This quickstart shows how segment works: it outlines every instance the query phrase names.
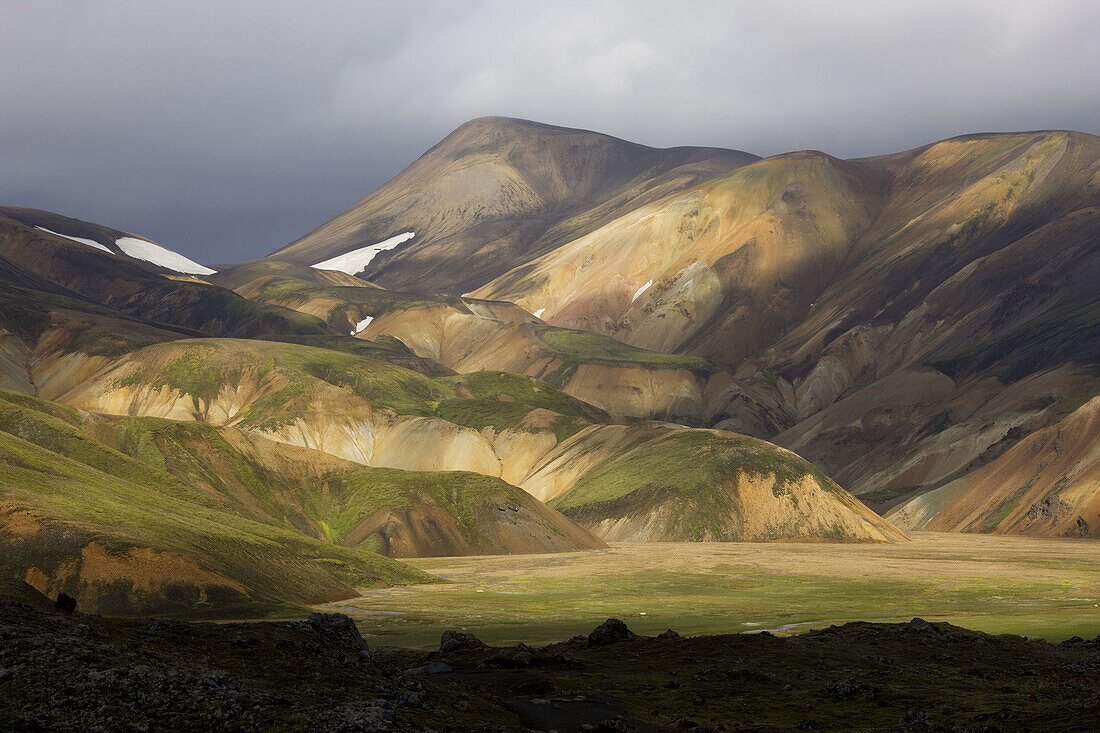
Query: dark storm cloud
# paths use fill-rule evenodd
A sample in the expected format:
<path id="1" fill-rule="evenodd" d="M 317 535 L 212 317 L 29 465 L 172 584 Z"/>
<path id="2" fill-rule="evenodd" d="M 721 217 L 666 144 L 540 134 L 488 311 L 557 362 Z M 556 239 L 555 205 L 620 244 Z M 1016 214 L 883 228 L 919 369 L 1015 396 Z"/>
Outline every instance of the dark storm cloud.
<path id="1" fill-rule="evenodd" d="M 1100 133 L 1100 4 L 1091 0 L 1031 2 L 748 1 L 744 2 L 309 2 L 0 2 L 0 202 L 43 208 L 141 233 L 207 263 L 244 259 L 272 251 L 337 213 L 387 179 L 463 121 L 480 115 L 506 115 L 593 129 L 652 145 L 707 144 L 771 154 L 812 147 L 845 157 L 890 152 L 968 131 L 1064 128 Z"/>

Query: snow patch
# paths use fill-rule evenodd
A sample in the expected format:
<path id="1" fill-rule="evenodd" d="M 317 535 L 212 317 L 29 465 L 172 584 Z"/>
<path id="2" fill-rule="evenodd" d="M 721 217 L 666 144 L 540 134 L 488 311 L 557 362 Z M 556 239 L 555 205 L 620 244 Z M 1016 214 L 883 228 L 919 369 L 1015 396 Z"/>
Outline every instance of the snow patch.
<path id="1" fill-rule="evenodd" d="M 355 326 L 354 330 L 352 330 L 350 335 L 354 336 L 355 335 L 364 329 L 374 320 L 374 316 L 367 316 L 358 322 Z"/>
<path id="2" fill-rule="evenodd" d="M 115 254 L 107 247 L 100 243 L 90 239 L 65 235 L 45 228 L 38 225 L 36 228 L 47 233 L 89 246 L 99 249 L 110 254 Z"/>
<path id="3" fill-rule="evenodd" d="M 631 302 L 632 303 L 637 300 L 645 291 L 651 287 L 653 283 L 652 278 L 634 292 Z"/>
<path id="4" fill-rule="evenodd" d="M 216 270 L 201 265 L 178 253 L 151 242 L 133 237 L 123 237 L 116 240 L 115 244 L 127 255 L 135 259 L 143 260 L 167 269 L 184 274 L 201 275 L 215 274 Z"/>
<path id="5" fill-rule="evenodd" d="M 404 232 L 377 243 L 360 248 L 312 265 L 313 268 L 340 271 L 350 275 L 355 275 L 363 271 L 379 252 L 393 249 L 415 236 L 415 232 Z"/>
<path id="6" fill-rule="evenodd" d="M 541 318 L 542 314 L 545 312 L 546 308 L 541 308 L 539 309 L 533 313 L 534 317 L 539 318 Z"/>

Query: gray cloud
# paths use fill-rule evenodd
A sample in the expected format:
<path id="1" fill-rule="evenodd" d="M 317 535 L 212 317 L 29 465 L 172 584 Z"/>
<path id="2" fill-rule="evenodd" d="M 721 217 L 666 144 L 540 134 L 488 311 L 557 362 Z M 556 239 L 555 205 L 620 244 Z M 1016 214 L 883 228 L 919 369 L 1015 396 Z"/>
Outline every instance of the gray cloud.
<path id="1" fill-rule="evenodd" d="M 140 233 L 207 263 L 244 259 L 273 251 L 344 209 L 395 173 L 463 121 L 482 115 L 506 115 L 593 129 L 652 145 L 711 144 L 767 154 L 811 147 L 847 157 L 895 151 L 956 134 L 991 130 L 1067 128 L 1099 133 L 1100 3 L 1086 0 L 936 2 L 921 1 L 571 2 L 172 2 L 0 2 L 0 202 L 44 208 Z"/>

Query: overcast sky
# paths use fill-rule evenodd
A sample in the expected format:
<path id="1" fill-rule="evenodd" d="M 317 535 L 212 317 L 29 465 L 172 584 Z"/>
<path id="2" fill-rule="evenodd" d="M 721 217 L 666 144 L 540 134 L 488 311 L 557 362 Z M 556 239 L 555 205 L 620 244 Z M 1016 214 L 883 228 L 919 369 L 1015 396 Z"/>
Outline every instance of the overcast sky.
<path id="1" fill-rule="evenodd" d="M 506 115 L 595 130 L 655 146 L 694 144 L 730 147 L 765 155 L 810 147 L 847 157 L 896 151 L 950 136 L 974 131 L 1065 128 L 1100 134 L 1100 2 L 1094 0 L 836 1 L 616 2 L 459 2 L 207 2 L 0 0 L 0 203 L 47 209 L 142 234 L 208 264 L 242 260 L 271 252 L 337 214 L 392 176 L 463 121 L 483 115 Z"/>

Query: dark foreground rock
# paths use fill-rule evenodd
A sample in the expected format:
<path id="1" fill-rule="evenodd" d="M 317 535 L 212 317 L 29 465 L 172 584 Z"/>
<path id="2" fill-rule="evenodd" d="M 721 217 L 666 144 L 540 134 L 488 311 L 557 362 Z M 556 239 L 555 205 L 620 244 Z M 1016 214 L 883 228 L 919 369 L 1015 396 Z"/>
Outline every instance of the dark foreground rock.
<path id="1" fill-rule="evenodd" d="M 488 648 L 487 645 L 471 633 L 451 630 L 447 630 L 442 633 L 440 647 L 440 652 L 445 653 L 449 653 L 462 650 L 476 650 Z"/>
<path id="2" fill-rule="evenodd" d="M 623 621 L 613 618 L 609 618 L 588 635 L 587 639 L 589 646 L 599 646 L 633 640 L 638 638 L 626 625 Z"/>
<path id="3" fill-rule="evenodd" d="M 784 639 L 763 635 L 639 638 L 621 623 L 604 623 L 590 634 L 546 647 L 490 648 L 468 635 L 446 637 L 443 651 L 417 651 L 366 645 L 347 616 L 315 614 L 303 621 L 223 624 L 103 619 L 0 601 L 0 730 L 247 731 L 557 730 L 561 731 L 764 730 L 984 731 L 1089 731 L 1100 717 L 1100 638 L 1053 644 L 1007 636 L 991 636 L 944 624 L 921 621 L 893 625 L 854 623 Z"/>

